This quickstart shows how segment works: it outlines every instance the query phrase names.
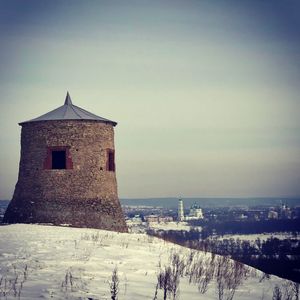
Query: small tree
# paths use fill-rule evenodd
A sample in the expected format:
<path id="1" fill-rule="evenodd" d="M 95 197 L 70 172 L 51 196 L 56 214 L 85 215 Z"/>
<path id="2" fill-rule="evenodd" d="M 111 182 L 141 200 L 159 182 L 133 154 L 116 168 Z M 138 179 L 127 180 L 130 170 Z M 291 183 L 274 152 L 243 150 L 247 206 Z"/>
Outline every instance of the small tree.
<path id="1" fill-rule="evenodd" d="M 295 300 L 299 300 L 299 288 L 300 284 L 296 282 L 294 282 L 293 285 L 293 291 L 295 296 Z"/>
<path id="2" fill-rule="evenodd" d="M 283 297 L 283 299 L 288 300 L 292 300 L 294 298 L 294 294 L 293 283 L 289 282 L 285 282 L 282 287 L 283 289 L 283 293 L 282 291 Z"/>
<path id="3" fill-rule="evenodd" d="M 118 300 L 119 286 L 119 279 L 117 271 L 117 267 L 115 267 L 112 273 L 112 275 L 110 285 L 111 299 L 114 300 Z"/>
<path id="4" fill-rule="evenodd" d="M 174 253 L 171 258 L 171 286 L 170 288 L 172 295 L 173 300 L 174 300 L 178 297 L 179 291 L 179 287 L 180 277 L 183 276 L 184 267 L 184 263 L 181 259 L 179 255 L 176 253 Z"/>
<path id="5" fill-rule="evenodd" d="M 171 253 L 170 258 L 170 264 L 169 266 L 165 266 L 163 270 L 160 266 L 160 271 L 157 277 L 158 283 L 155 293 L 155 295 L 154 299 L 156 299 L 157 295 L 157 288 L 162 289 L 163 291 L 163 299 L 165 300 L 169 297 L 173 299 L 174 300 L 178 298 L 179 296 L 179 289 L 180 277 L 182 277 L 184 273 L 185 269 L 185 263 L 180 257 L 178 253 Z"/>
<path id="6" fill-rule="evenodd" d="M 227 260 L 228 258 L 224 256 L 219 256 L 216 260 L 216 267 L 215 271 L 216 279 L 216 291 L 218 296 L 218 300 L 222 300 L 224 295 L 224 291 L 226 287 L 226 278 L 228 269 L 227 268 Z"/>
<path id="7" fill-rule="evenodd" d="M 276 285 L 273 290 L 273 295 L 272 300 L 281 300 L 282 298 L 282 294 L 281 290 L 278 285 Z"/>
<path id="8" fill-rule="evenodd" d="M 159 274 L 158 273 L 158 278 L 159 288 L 162 289 L 163 289 L 163 299 L 166 300 L 168 295 L 172 290 L 171 273 L 171 268 L 169 267 L 165 267 L 165 270 L 161 270 Z"/>

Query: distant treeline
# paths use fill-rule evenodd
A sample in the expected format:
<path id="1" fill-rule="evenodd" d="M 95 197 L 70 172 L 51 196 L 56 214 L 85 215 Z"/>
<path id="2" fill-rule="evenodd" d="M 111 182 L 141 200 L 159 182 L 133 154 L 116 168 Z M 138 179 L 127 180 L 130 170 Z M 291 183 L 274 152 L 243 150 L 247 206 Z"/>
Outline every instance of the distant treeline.
<path id="1" fill-rule="evenodd" d="M 300 232 L 300 219 L 292 219 L 294 220 L 288 219 L 269 220 L 255 221 L 228 221 L 220 222 L 208 221 L 196 220 L 188 222 L 193 226 L 202 226 L 202 238 L 205 238 L 214 234 L 220 235 L 231 234 L 255 234 L 281 232 Z"/>
<path id="2" fill-rule="evenodd" d="M 173 242 L 190 248 L 212 253 L 229 256 L 236 260 L 256 268 L 268 274 L 273 274 L 296 282 L 300 282 L 299 272 L 300 266 L 300 241 L 296 239 L 288 239 L 280 240 L 276 238 L 270 238 L 264 241 L 260 240 L 259 238 L 254 241 L 227 239 L 217 239 L 215 238 L 201 239 L 201 232 L 192 229 L 190 232 L 182 231 L 155 231 L 151 230 L 147 233 L 151 235 L 157 236 L 165 240 Z"/>

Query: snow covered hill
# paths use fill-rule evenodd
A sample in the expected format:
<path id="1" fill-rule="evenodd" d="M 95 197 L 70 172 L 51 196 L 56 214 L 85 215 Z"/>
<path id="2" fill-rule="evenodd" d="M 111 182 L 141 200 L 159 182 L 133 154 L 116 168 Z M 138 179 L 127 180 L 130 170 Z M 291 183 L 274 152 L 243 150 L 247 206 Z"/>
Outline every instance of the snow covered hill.
<path id="1" fill-rule="evenodd" d="M 176 294 L 178 299 L 219 299 L 223 295 L 223 299 L 230 299 L 231 295 L 236 299 L 272 299 L 273 290 L 276 285 L 286 291 L 291 289 L 291 283 L 274 276 L 264 280 L 262 273 L 253 269 L 224 258 L 188 249 L 142 234 L 132 234 L 118 233 L 100 230 L 34 225 L 17 224 L 17 225 L 0 226 L 0 299 L 26 299 L 31 300 L 44 298 L 49 299 L 111 299 L 110 286 L 112 278 L 112 272 L 116 268 L 119 279 L 119 288 L 118 299 L 155 299 L 156 287 L 158 287 L 156 299 L 163 299 L 164 290 L 159 288 L 158 279 L 159 273 L 162 284 L 168 272 L 180 274 L 176 280 L 177 289 L 167 291 L 170 298 L 172 294 Z"/>

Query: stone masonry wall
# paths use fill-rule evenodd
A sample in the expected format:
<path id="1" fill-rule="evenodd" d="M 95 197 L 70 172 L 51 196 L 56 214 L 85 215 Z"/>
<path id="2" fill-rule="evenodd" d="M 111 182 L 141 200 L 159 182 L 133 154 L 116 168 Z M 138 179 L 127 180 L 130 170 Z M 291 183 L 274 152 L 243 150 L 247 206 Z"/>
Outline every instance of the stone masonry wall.
<path id="1" fill-rule="evenodd" d="M 90 227 L 125 232 L 127 228 L 118 198 L 116 176 L 115 172 L 106 170 L 107 158 L 107 149 L 114 149 L 114 129 L 111 124 L 94 121 L 78 120 L 74 121 L 59 120 L 55 121 L 47 121 L 24 123 L 22 127 L 21 140 L 21 156 L 19 170 L 19 175 L 13 198 L 5 214 L 4 223 L 38 223 L 67 224 L 78 227 Z M 60 170 L 44 169 L 48 147 L 68 147 L 73 168 Z"/>

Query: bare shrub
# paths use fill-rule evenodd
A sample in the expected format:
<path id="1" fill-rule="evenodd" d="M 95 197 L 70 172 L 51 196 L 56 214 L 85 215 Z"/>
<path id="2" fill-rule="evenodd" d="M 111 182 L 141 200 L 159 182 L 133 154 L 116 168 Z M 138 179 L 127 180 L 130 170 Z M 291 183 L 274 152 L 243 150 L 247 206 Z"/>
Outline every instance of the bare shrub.
<path id="1" fill-rule="evenodd" d="M 87 292 L 87 283 L 82 279 L 81 274 L 81 270 L 76 270 L 76 272 L 70 267 L 71 268 L 67 269 L 64 277 L 61 283 L 61 291 L 65 293 L 65 297 L 68 297 L 68 294 L 79 290 Z M 74 274 L 75 272 L 75 276 Z"/>
<path id="2" fill-rule="evenodd" d="M 24 282 L 27 280 L 28 274 L 28 269 L 27 264 L 19 270 L 16 265 L 13 265 L 13 270 L 9 269 L 7 269 L 5 273 L 2 275 L 0 275 L 0 298 L 4 296 L 6 300 L 8 296 L 12 296 L 17 298 L 20 299 L 21 295 L 21 290 L 22 292 Z"/>
<path id="3" fill-rule="evenodd" d="M 273 290 L 273 293 L 272 300 L 281 300 L 282 298 L 282 293 L 280 287 L 277 285 L 276 285 Z"/>
<path id="4" fill-rule="evenodd" d="M 166 300 L 168 295 L 169 294 L 170 294 L 172 290 L 171 275 L 171 268 L 169 267 L 165 267 L 163 270 L 162 269 L 158 275 L 158 284 L 159 288 L 163 290 L 163 299 Z"/>
<path id="5" fill-rule="evenodd" d="M 157 284 L 154 296 L 154 299 L 157 299 L 158 288 L 163 290 L 163 298 L 164 300 L 170 297 L 174 300 L 178 298 L 179 294 L 179 289 L 180 277 L 184 277 L 185 267 L 186 267 L 185 262 L 178 253 L 171 252 L 169 259 L 169 265 L 161 267 L 161 262 L 159 262 L 159 266 L 160 270 L 157 279 Z"/>
<path id="6" fill-rule="evenodd" d="M 210 258 L 204 258 L 204 256 L 195 251 L 191 251 L 183 261 L 178 253 L 171 253 L 169 261 L 169 265 L 162 268 L 160 262 L 159 264 L 158 285 L 155 291 L 154 299 L 157 299 L 157 288 L 162 289 L 163 291 L 163 299 L 171 298 L 174 299 L 178 298 L 180 277 L 187 276 L 189 284 L 196 284 L 201 295 L 207 292 L 210 282 L 214 279 L 216 279 L 216 292 L 219 300 L 232 300 L 238 287 L 251 275 L 251 271 L 249 267 L 239 262 L 231 260 L 228 256 L 222 256 L 211 254 Z"/>
<path id="7" fill-rule="evenodd" d="M 189 284 L 194 283 L 197 271 L 199 267 L 198 263 L 198 261 L 200 265 L 202 262 L 202 260 L 198 260 L 198 255 L 196 255 L 195 251 L 190 251 L 190 253 L 187 258 L 185 264 L 185 276 L 189 276 L 188 277 Z"/>
<path id="8" fill-rule="evenodd" d="M 204 270 L 204 274 L 201 278 L 200 276 L 200 280 L 198 283 L 198 291 L 203 294 L 204 294 L 207 292 L 208 288 L 208 284 L 210 283 L 214 276 L 214 270 L 215 266 L 213 264 L 209 264 Z"/>
<path id="9" fill-rule="evenodd" d="M 65 292 L 69 292 L 67 291 L 73 292 L 74 284 L 74 279 L 72 274 L 71 269 L 68 269 L 66 272 L 64 279 L 61 284 L 61 289 Z"/>
<path id="10" fill-rule="evenodd" d="M 248 267 L 243 264 L 239 262 L 230 260 L 228 256 L 220 256 L 215 260 L 216 262 L 215 274 L 216 280 L 216 290 L 219 300 L 225 299 L 228 300 L 232 300 L 236 291 L 237 287 L 242 284 L 243 280 L 244 280 L 248 277 L 250 272 Z"/>
<path id="11" fill-rule="evenodd" d="M 199 292 L 203 294 L 206 293 L 207 289 L 208 289 L 208 285 L 213 278 L 214 276 L 214 264 L 211 263 L 211 260 L 207 259 L 202 259 L 204 258 L 200 255 L 201 256 L 197 255 L 198 256 L 194 256 L 194 260 L 193 263 L 189 269 L 189 273 L 187 274 L 189 277 L 189 281 L 190 285 L 192 283 L 197 285 L 198 287 Z"/>
<path id="12" fill-rule="evenodd" d="M 287 281 L 282 285 L 282 289 L 283 299 L 286 300 L 292 300 L 294 296 L 293 283 L 288 281 Z"/>
<path id="13" fill-rule="evenodd" d="M 214 276 L 215 263 L 214 262 L 215 256 L 211 256 L 211 258 L 209 259 L 204 259 L 202 254 L 198 252 L 191 251 L 191 252 L 186 261 L 186 265 L 185 274 L 188 278 L 189 284 L 194 284 L 198 286 L 199 293 L 205 294 L 208 288 L 208 284 L 210 283 Z"/>
<path id="14" fill-rule="evenodd" d="M 263 273 L 259 280 L 260 283 L 264 281 L 265 280 L 269 280 L 270 279 L 270 275 L 264 272 Z"/>
<path id="15" fill-rule="evenodd" d="M 107 238 L 107 236 L 102 237 L 99 232 L 98 230 L 97 232 L 93 233 L 87 233 L 81 234 L 80 240 L 91 241 L 92 241 L 94 245 L 103 246 L 103 242 L 104 238 Z M 75 242 L 75 249 L 77 245 L 77 242 Z"/>
<path id="16" fill-rule="evenodd" d="M 232 300 L 234 296 L 236 290 L 238 286 L 242 284 L 243 280 L 246 279 L 249 273 L 249 268 L 244 265 L 244 264 L 237 261 L 233 261 L 229 267 L 229 272 L 227 272 L 226 282 L 226 286 L 228 294 L 227 296 L 227 300 Z"/>
<path id="17" fill-rule="evenodd" d="M 171 257 L 171 290 L 172 298 L 175 300 L 177 297 L 179 293 L 179 287 L 180 277 L 184 276 L 183 275 L 184 270 L 185 266 L 183 261 L 177 253 L 173 253 L 173 254 Z"/>
<path id="18" fill-rule="evenodd" d="M 229 258 L 225 256 L 219 256 L 216 260 L 216 267 L 215 271 L 216 281 L 216 290 L 218 297 L 219 300 L 222 300 L 224 295 L 224 291 L 226 287 L 226 278 L 228 270 L 228 268 L 227 267 Z"/>
<path id="19" fill-rule="evenodd" d="M 196 252 L 194 251 L 190 251 L 190 253 L 187 260 L 186 265 L 187 267 L 191 266 L 195 256 Z"/>
<path id="20" fill-rule="evenodd" d="M 112 273 L 111 280 L 109 284 L 110 286 L 111 299 L 113 300 L 117 300 L 118 299 L 119 287 L 119 279 L 117 269 L 117 267 L 115 267 Z"/>
<path id="21" fill-rule="evenodd" d="M 299 290 L 300 284 L 296 282 L 293 282 L 293 291 L 295 298 L 295 300 L 299 300 Z"/>

